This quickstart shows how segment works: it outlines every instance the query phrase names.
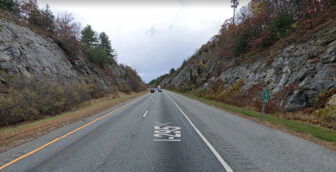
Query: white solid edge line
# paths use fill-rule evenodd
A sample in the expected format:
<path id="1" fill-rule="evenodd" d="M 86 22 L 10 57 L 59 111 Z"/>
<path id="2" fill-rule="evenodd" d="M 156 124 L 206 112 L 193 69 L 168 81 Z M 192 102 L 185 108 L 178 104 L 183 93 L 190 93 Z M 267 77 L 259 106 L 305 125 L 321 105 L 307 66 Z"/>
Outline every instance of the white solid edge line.
<path id="1" fill-rule="evenodd" d="M 228 165 L 218 152 L 216 150 L 210 143 L 196 127 L 188 117 L 183 111 L 171 97 L 167 94 L 170 99 L 175 105 L 187 120 L 194 129 L 196 132 L 204 142 L 209 148 L 211 151 L 227 172 L 233 172 L 232 168 Z"/>
<path id="2" fill-rule="evenodd" d="M 148 110 L 146 110 L 146 111 L 143 115 L 142 117 L 145 118 L 148 112 Z"/>

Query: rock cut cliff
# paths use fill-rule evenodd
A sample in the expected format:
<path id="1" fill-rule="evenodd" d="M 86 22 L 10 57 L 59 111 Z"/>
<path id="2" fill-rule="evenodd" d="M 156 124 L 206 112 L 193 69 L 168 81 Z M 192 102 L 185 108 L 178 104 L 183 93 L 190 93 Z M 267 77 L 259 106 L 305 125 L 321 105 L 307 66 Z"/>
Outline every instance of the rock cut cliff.
<path id="1" fill-rule="evenodd" d="M 221 48 L 221 44 L 220 40 L 214 40 L 208 43 L 207 48 L 198 51 L 193 57 L 189 59 L 175 72 L 164 76 L 160 84 L 162 86 L 174 88 L 188 87 L 191 83 L 197 87 L 192 89 L 206 89 L 214 83 L 219 80 L 223 81 L 224 87 L 228 87 L 241 80 L 244 82 L 242 89 L 246 91 L 255 87 L 252 87 L 259 84 L 270 90 L 274 99 L 281 91 L 285 94 L 282 100 L 278 100 L 277 104 L 283 107 L 287 111 L 291 111 L 313 106 L 314 102 L 319 94 L 336 86 L 336 21 L 330 21 L 319 29 L 312 33 L 304 41 L 287 41 L 285 45 L 280 46 L 276 44 L 269 48 L 253 54 L 244 55 L 241 57 L 228 57 L 220 55 Z M 290 87 L 291 91 L 285 91 L 289 89 Z"/>
<path id="2" fill-rule="evenodd" d="M 108 64 L 101 66 L 95 64 L 90 61 L 81 53 L 75 57 L 68 57 L 65 52 L 61 49 L 55 41 L 47 36 L 35 33 L 30 28 L 18 25 L 14 22 L 0 18 L 0 87 L 4 87 L 9 80 L 8 78 L 17 77 L 21 77 L 28 79 L 33 77 L 50 82 L 64 85 L 79 82 L 84 83 L 88 83 L 92 82 L 100 85 L 106 88 L 113 88 L 117 89 L 127 87 L 136 90 L 143 87 L 143 82 L 136 72 L 129 67 L 117 64 L 114 60 Z"/>

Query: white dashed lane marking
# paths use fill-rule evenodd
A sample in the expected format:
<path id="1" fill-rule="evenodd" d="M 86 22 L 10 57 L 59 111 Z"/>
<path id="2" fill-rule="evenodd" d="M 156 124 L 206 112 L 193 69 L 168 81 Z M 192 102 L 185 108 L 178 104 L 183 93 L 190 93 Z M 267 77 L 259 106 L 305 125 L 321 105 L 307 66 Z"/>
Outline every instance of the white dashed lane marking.
<path id="1" fill-rule="evenodd" d="M 142 117 L 145 118 L 148 112 L 148 110 L 146 110 Z"/>

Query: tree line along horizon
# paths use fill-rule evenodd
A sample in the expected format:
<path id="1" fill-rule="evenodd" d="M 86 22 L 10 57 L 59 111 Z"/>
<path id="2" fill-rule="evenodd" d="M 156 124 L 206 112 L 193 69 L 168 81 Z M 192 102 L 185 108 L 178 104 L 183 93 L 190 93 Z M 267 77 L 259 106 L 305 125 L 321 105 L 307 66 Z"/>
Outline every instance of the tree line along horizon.
<path id="1" fill-rule="evenodd" d="M 10 14 L 15 19 L 20 22 L 24 20 L 32 30 L 52 38 L 67 55 L 70 61 L 82 52 L 87 56 L 89 60 L 99 65 L 103 65 L 107 63 L 115 63 L 117 54 L 111 45 L 111 40 L 105 32 L 98 33 L 93 30 L 91 25 L 87 25 L 82 30 L 80 23 L 76 22 L 71 13 L 65 12 L 61 13 L 57 16 L 55 16 L 48 5 L 44 8 L 40 9 L 36 0 L 18 1 L 20 0 L 2 0 L 0 3 L 0 12 Z"/>

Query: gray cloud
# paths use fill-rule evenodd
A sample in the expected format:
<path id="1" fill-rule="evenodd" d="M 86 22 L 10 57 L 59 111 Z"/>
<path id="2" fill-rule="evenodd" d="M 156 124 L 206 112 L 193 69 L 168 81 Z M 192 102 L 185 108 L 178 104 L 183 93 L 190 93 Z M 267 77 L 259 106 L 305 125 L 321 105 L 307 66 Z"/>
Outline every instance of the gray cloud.
<path id="1" fill-rule="evenodd" d="M 119 63 L 123 63 L 135 68 L 145 82 L 147 82 L 159 76 L 168 72 L 172 68 L 179 67 L 183 61 L 193 54 L 195 50 L 205 43 L 213 36 L 217 34 L 223 21 L 232 16 L 232 10 L 230 7 L 230 0 L 183 0 L 173 0 L 156 2 L 156 0 L 137 1 L 133 0 L 119 1 L 114 0 L 109 1 L 105 0 L 86 1 L 72 0 L 39 0 L 40 5 L 44 6 L 47 2 L 55 12 L 66 11 L 73 13 L 77 21 L 84 25 L 91 24 L 94 30 L 98 32 L 106 32 L 112 40 L 112 47 L 117 50 L 119 55 L 117 59 Z M 140 6 L 125 6 L 107 5 L 104 3 L 119 4 L 127 4 L 127 2 L 146 5 L 148 1 L 158 5 L 154 7 Z M 212 4 L 216 4 L 218 1 L 219 5 L 206 6 L 206 5 L 197 6 L 189 4 L 199 4 L 203 3 Z M 243 0 L 239 4 L 244 5 Z"/>
<path id="2" fill-rule="evenodd" d="M 175 68 L 181 65 L 184 59 L 191 55 L 194 51 L 209 39 L 212 35 L 205 34 L 201 35 L 200 33 L 190 33 L 182 28 L 176 28 L 175 32 L 160 34 L 156 35 L 156 37 L 150 38 L 146 41 L 141 42 L 141 48 L 139 48 L 135 51 L 130 51 L 125 54 L 129 59 L 129 64 L 134 67 L 142 74 L 142 78 L 147 82 L 159 76 L 168 72 L 171 68 Z"/>

